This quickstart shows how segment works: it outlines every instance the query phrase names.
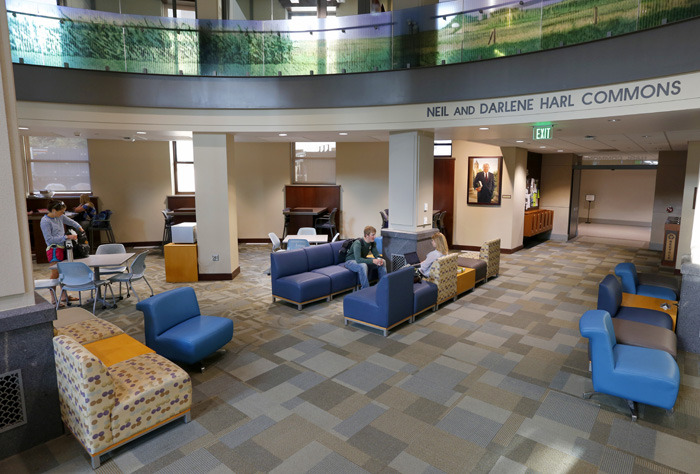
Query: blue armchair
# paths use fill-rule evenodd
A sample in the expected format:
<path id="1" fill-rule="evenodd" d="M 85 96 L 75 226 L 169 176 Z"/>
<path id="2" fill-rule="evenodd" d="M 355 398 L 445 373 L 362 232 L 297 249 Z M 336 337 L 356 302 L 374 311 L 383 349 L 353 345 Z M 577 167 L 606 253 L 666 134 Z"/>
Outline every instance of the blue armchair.
<path id="1" fill-rule="evenodd" d="M 669 300 L 678 301 L 679 288 L 678 281 L 675 277 L 649 274 L 638 274 L 635 265 L 631 263 L 626 262 L 616 265 L 615 270 L 615 274 L 621 279 L 623 291 L 626 293 L 636 294 Z"/>
<path id="2" fill-rule="evenodd" d="M 610 314 L 605 311 L 599 310 L 589 310 L 582 315 L 579 324 L 580 332 L 583 337 L 589 338 L 591 347 L 592 378 L 594 392 L 583 393 L 583 398 L 589 398 L 596 392 L 603 393 L 625 399 L 630 407 L 633 421 L 637 421 L 637 402 L 659 407 L 672 411 L 678 395 L 680 378 L 679 368 L 672 356 L 661 350 L 617 344 Z"/>
<path id="3" fill-rule="evenodd" d="M 191 364 L 195 364 L 216 351 L 233 339 L 233 321 L 227 318 L 201 315 L 195 292 L 191 287 L 183 287 L 170 290 L 139 302 L 135 307 L 144 313 L 145 341 L 147 346 L 153 349 L 159 354 L 171 360 Z"/>
<path id="4" fill-rule="evenodd" d="M 650 309 L 621 306 L 622 298 L 622 287 L 616 277 L 612 275 L 607 275 L 599 285 L 598 300 L 597 309 L 607 311 L 613 318 L 634 321 L 671 330 L 673 329 L 673 320 L 671 316 L 663 312 Z"/>
<path id="5" fill-rule="evenodd" d="M 388 274 L 375 285 L 355 292 L 345 296 L 343 301 L 344 321 L 346 325 L 351 321 L 383 330 L 384 337 L 388 335 L 388 330 L 412 318 L 414 305 L 413 294 L 413 280 L 414 272 L 413 267 L 405 267 L 397 271 Z"/>

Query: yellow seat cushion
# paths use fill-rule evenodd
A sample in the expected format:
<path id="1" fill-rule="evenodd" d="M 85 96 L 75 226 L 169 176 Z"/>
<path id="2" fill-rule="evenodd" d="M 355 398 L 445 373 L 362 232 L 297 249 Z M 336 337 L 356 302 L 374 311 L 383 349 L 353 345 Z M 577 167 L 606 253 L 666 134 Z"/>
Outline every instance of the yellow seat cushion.
<path id="1" fill-rule="evenodd" d="M 83 346 L 94 355 L 107 367 L 143 354 L 154 353 L 154 351 L 127 334 L 122 334 L 87 344 Z"/>

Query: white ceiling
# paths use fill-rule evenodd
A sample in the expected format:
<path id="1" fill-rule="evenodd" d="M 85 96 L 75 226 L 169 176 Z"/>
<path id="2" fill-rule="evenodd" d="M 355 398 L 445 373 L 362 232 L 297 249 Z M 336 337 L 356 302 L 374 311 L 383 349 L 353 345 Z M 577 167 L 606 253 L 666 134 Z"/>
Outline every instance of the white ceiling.
<path id="1" fill-rule="evenodd" d="M 686 150 L 690 141 L 700 141 L 700 112 L 696 110 L 566 121 L 553 123 L 553 140 L 533 140 L 531 123 L 490 126 L 488 130 L 481 130 L 477 127 L 443 128 L 432 129 L 437 140 L 465 140 L 500 146 L 514 146 L 540 153 L 572 153 L 582 155 L 600 154 L 615 155 L 655 155 L 660 151 L 679 151 Z M 191 131 L 150 131 L 144 134 L 138 134 L 139 130 L 125 126 L 112 129 L 79 129 L 55 127 L 20 130 L 21 135 L 80 137 L 88 139 L 117 139 L 129 141 L 191 139 Z M 295 132 L 283 137 L 271 132 L 235 132 L 235 140 L 242 142 L 283 142 L 306 141 L 368 142 L 389 141 L 389 130 L 353 131 L 344 136 L 338 135 L 342 130 L 332 132 Z"/>

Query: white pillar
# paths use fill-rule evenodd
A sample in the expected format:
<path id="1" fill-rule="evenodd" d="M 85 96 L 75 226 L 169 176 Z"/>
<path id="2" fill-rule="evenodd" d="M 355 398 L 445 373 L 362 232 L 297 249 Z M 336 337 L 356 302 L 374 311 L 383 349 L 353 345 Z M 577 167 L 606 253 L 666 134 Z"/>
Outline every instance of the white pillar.
<path id="1" fill-rule="evenodd" d="M 389 229 L 404 231 L 414 231 L 432 228 L 433 195 L 434 147 L 434 134 L 420 131 L 390 133 L 389 147 Z"/>
<path id="2" fill-rule="evenodd" d="M 527 150 L 515 147 L 502 147 L 503 161 L 503 169 L 501 203 L 502 212 L 499 217 L 503 218 L 500 223 L 503 230 L 501 241 L 501 248 L 510 249 L 520 248 L 523 244 L 524 208 L 526 189 L 527 159 Z"/>
<path id="3" fill-rule="evenodd" d="M 223 134 L 193 133 L 193 139 L 198 249 L 198 258 L 200 278 L 216 280 L 232 279 L 239 270 L 239 263 L 237 241 L 237 220 L 234 182 L 231 175 L 233 171 L 232 153 L 227 152 L 227 145 L 233 145 L 233 138 Z"/>
<path id="4" fill-rule="evenodd" d="M 26 194 L 16 115 L 16 103 L 13 70 L 11 62 L 6 8 L 3 1 L 0 7 L 0 76 L 2 80 L 2 93 L 0 99 L 0 201 L 0 220 L 3 224 L 0 228 L 0 241 L 2 245 L 3 264 L 0 274 L 0 311 L 35 305 L 33 283 L 31 251 L 29 241 L 28 219 L 26 213 Z M 36 252 L 41 252 L 45 249 L 37 248 Z"/>
<path id="5" fill-rule="evenodd" d="M 687 156 L 683 197 L 681 219 L 681 227 L 679 233 L 679 238 L 676 264 L 676 268 L 680 270 L 681 262 L 681 256 L 690 254 L 693 263 L 700 264 L 700 203 L 696 201 L 697 188 L 699 184 L 700 168 L 700 142 L 689 142 Z M 692 208 L 695 203 L 695 209 Z"/>

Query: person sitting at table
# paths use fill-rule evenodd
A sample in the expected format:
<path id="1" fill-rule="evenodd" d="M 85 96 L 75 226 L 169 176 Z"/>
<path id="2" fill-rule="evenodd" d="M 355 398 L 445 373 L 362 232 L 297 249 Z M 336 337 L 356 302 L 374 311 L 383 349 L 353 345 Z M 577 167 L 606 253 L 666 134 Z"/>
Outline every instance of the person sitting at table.
<path id="1" fill-rule="evenodd" d="M 48 207 L 48 213 L 41 218 L 40 225 L 44 239 L 47 245 L 46 251 L 49 263 L 56 263 L 65 259 L 65 244 L 66 240 L 77 240 L 77 235 L 66 235 L 65 230 L 66 225 L 83 231 L 82 226 L 73 220 L 64 215 L 66 210 L 66 206 L 64 202 L 59 200 L 50 200 Z M 51 279 L 57 279 L 59 275 L 58 268 L 51 269 Z M 70 297 L 69 301 L 75 301 L 79 298 Z M 57 302 L 51 301 L 55 304 Z"/>
<path id="2" fill-rule="evenodd" d="M 97 212 L 95 207 L 90 201 L 90 197 L 88 193 L 84 193 L 80 195 L 80 204 L 74 208 L 74 212 L 78 213 L 75 217 L 75 221 L 79 222 L 82 227 L 85 228 L 90 224 L 90 222 L 95 216 Z"/>
<path id="3" fill-rule="evenodd" d="M 442 233 L 438 232 L 431 236 L 431 242 L 434 249 L 427 254 L 426 258 L 422 261 L 418 270 L 422 277 L 427 277 L 430 271 L 431 265 L 438 259 L 448 254 L 448 245 L 445 237 Z"/>
<path id="4" fill-rule="evenodd" d="M 358 274 L 360 284 L 363 289 L 369 287 L 368 274 L 368 265 L 376 265 L 378 269 L 379 279 L 383 278 L 386 274 L 386 263 L 384 259 L 378 257 L 379 253 L 375 242 L 376 230 L 373 226 L 368 226 L 364 228 L 363 237 L 355 240 L 346 255 L 345 267 Z M 374 257 L 371 259 L 366 256 L 371 252 Z"/>

